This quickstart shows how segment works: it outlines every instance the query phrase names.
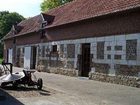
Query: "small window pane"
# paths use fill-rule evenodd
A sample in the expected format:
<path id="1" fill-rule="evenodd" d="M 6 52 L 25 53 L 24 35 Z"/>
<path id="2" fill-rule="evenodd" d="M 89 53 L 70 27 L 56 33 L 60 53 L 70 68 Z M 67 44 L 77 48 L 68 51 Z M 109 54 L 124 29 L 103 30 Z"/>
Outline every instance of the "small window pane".
<path id="1" fill-rule="evenodd" d="M 107 58 L 110 59 L 111 59 L 111 55 L 107 55 Z"/>
<path id="2" fill-rule="evenodd" d="M 114 59 L 121 60 L 122 55 L 121 57 L 121 55 L 116 55 L 115 54 Z"/>
<path id="3" fill-rule="evenodd" d="M 122 46 L 115 46 L 115 50 L 117 51 L 121 51 L 122 50 Z"/>
<path id="4" fill-rule="evenodd" d="M 107 51 L 110 51 L 111 50 L 111 46 L 107 46 Z"/>

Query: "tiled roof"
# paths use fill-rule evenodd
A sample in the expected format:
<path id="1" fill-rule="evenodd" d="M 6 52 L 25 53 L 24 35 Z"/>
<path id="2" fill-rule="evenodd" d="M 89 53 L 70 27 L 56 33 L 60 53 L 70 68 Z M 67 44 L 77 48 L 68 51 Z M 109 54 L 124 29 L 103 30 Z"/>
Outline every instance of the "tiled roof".
<path id="1" fill-rule="evenodd" d="M 124 10 L 132 9 L 138 7 L 140 7 L 140 0 L 75 0 L 71 2 L 61 6 L 53 9 L 45 13 L 43 13 L 41 17 L 41 15 L 38 15 L 34 17 L 30 18 L 19 23 L 18 26 L 21 27 L 21 31 L 14 36 L 16 36 L 23 35 L 29 33 L 38 31 L 41 27 L 42 21 L 42 16 L 44 17 L 44 20 L 48 19 L 52 22 L 45 27 L 48 28 L 57 26 L 74 22 L 83 20 L 100 16 L 109 14 L 114 13 L 121 11 L 126 11 Z M 7 38 L 13 37 L 13 35 L 10 30 L 10 32 L 5 36 L 5 40 Z"/>
<path id="2" fill-rule="evenodd" d="M 46 27 L 52 27 L 64 24 L 71 23 L 73 22 L 82 20 L 91 18 L 108 14 L 118 12 L 118 11 L 122 11 L 133 8 L 138 7 L 140 7 L 140 0 L 73 0 L 75 1 L 66 4 L 57 8 L 53 9 L 46 13 L 47 14 L 54 16 L 55 16 L 54 20 L 52 24 Z"/>
<path id="3" fill-rule="evenodd" d="M 39 30 L 41 27 L 42 21 L 42 19 L 41 15 L 37 15 L 37 16 L 24 20 L 20 22 L 17 26 L 18 27 L 22 28 L 20 30 L 16 35 L 12 34 L 12 30 L 3 38 L 5 39 L 10 38 L 16 36 L 23 35 L 29 33 L 35 32 Z"/>

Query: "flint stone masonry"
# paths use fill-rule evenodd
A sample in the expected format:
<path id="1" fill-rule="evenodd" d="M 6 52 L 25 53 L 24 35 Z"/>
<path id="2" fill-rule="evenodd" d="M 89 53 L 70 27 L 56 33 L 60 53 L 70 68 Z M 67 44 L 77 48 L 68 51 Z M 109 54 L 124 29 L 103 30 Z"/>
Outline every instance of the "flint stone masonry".
<path id="1" fill-rule="evenodd" d="M 38 71 L 46 72 L 49 64 L 48 60 L 39 60 L 36 68 Z"/>
<path id="2" fill-rule="evenodd" d="M 104 42 L 97 42 L 97 59 L 104 59 Z"/>
<path id="3" fill-rule="evenodd" d="M 107 64 L 105 64 L 93 63 L 92 67 L 95 67 L 95 72 L 108 74 L 110 66 Z"/>
<path id="4" fill-rule="evenodd" d="M 129 86 L 136 87 L 140 88 L 140 78 L 136 77 L 128 76 L 117 75 L 119 76 L 113 76 L 101 73 L 91 73 L 90 71 L 89 75 L 89 79 L 94 80 L 105 82 L 117 84 Z"/>
<path id="5" fill-rule="evenodd" d="M 76 70 L 70 69 L 56 68 L 50 68 L 49 71 L 49 73 L 53 73 L 58 74 L 69 76 L 78 76 L 78 72 Z"/>
<path id="6" fill-rule="evenodd" d="M 24 63 L 24 48 L 18 48 L 17 51 L 16 59 L 17 59 L 16 65 L 19 67 L 23 67 Z"/>
<path id="7" fill-rule="evenodd" d="M 137 58 L 137 40 L 127 40 L 126 43 L 126 59 L 129 60 L 136 60 Z"/>
<path id="8" fill-rule="evenodd" d="M 68 44 L 67 47 L 67 57 L 70 58 L 75 58 L 75 45 L 73 44 Z"/>
<path id="9" fill-rule="evenodd" d="M 120 65 L 118 64 L 115 66 L 116 70 L 116 75 L 121 75 L 134 76 L 138 76 L 138 75 L 140 71 L 140 66 L 128 65 Z"/>

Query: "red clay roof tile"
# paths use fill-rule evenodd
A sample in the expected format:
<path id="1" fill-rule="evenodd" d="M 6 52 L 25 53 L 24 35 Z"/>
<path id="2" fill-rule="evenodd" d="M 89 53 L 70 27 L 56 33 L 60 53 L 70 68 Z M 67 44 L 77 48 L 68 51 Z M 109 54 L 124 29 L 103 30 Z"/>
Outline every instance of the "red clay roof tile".
<path id="1" fill-rule="evenodd" d="M 78 21 L 91 18 L 108 14 L 112 13 L 129 9 L 137 7 L 137 6 L 140 7 L 140 0 L 73 0 L 75 1 L 66 4 L 57 8 L 51 10 L 46 13 L 47 14 L 55 16 L 53 23 L 51 25 L 47 26 L 47 28 L 61 25 Z"/>
<path id="2" fill-rule="evenodd" d="M 109 14 L 134 8 L 139 7 L 140 7 L 140 0 L 75 0 L 71 2 L 61 6 L 53 9 L 45 13 L 43 13 L 43 15 L 46 14 L 46 16 L 50 16 L 54 17 L 53 20 L 53 22 L 47 26 L 45 27 L 47 28 L 57 26 L 74 22 L 87 19 L 96 17 Z M 18 26 L 22 27 L 22 30 L 17 34 L 15 36 L 23 35 L 29 33 L 37 31 L 41 28 L 42 20 L 43 22 L 42 17 L 41 15 L 37 15 L 37 16 L 30 18 L 19 23 Z M 10 31 L 5 37 L 5 39 L 8 38 L 13 37 L 13 34 L 12 36 Z M 48 19 L 45 17 L 44 17 L 44 18 Z"/>
<path id="3" fill-rule="evenodd" d="M 23 35 L 29 33 L 35 32 L 39 30 L 41 27 L 42 22 L 42 18 L 41 15 L 37 15 L 37 16 L 24 20 L 20 22 L 17 26 L 21 27 L 21 31 L 19 32 L 15 35 L 12 34 L 12 29 L 5 37 L 5 39 L 10 38 L 16 36 Z"/>

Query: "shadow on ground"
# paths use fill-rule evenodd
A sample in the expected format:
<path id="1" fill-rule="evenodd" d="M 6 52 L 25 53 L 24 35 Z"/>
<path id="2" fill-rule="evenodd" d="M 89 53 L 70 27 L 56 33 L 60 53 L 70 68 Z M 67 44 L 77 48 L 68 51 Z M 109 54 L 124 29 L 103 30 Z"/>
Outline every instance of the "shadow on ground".
<path id="1" fill-rule="evenodd" d="M 38 88 L 32 87 L 28 87 L 22 86 L 15 88 L 11 86 L 5 86 L 3 89 L 8 92 L 14 93 L 13 92 L 16 94 L 17 93 L 21 93 L 22 95 L 22 93 L 26 94 L 30 96 L 30 94 L 34 94 L 33 95 L 35 94 L 36 97 L 36 94 L 40 94 L 39 95 L 44 96 L 50 96 L 51 94 L 52 93 L 45 88 L 41 90 L 36 89 Z M 37 96 L 38 96 L 38 95 L 37 95 Z"/>
<path id="2" fill-rule="evenodd" d="M 2 89 L 0 87 L 0 105 L 25 105 L 19 101 L 14 97 L 12 96 L 8 93 Z"/>

